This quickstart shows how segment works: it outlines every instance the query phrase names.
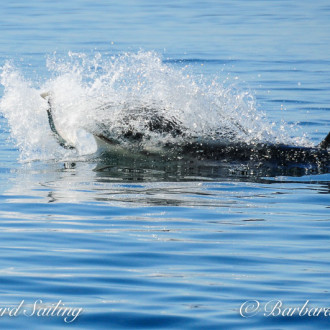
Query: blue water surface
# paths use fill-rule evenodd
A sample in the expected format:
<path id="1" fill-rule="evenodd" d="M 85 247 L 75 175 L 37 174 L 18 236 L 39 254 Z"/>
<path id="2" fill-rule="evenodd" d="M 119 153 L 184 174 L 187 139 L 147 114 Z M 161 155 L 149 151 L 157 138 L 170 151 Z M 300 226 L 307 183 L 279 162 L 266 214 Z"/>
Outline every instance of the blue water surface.
<path id="1" fill-rule="evenodd" d="M 98 164 L 93 160 L 71 164 L 58 159 L 20 163 L 20 151 L 5 117 L 0 114 L 0 328 L 7 329 L 288 329 L 329 329 L 330 317 L 323 312 L 317 316 L 301 315 L 297 312 L 290 316 L 277 315 L 278 309 L 270 316 L 271 307 L 281 301 L 283 308 L 301 308 L 308 300 L 308 308 L 327 308 L 330 302 L 329 283 L 329 240 L 330 228 L 329 197 L 330 173 L 296 176 L 252 177 L 243 174 L 231 177 L 210 177 L 177 171 L 167 172 L 127 166 L 115 167 L 110 171 L 94 171 Z M 265 112 L 271 121 L 295 125 L 297 135 L 305 134 L 315 145 L 328 133 L 330 125 L 330 1 L 210 1 L 99 1 L 83 0 L 61 1 L 14 0 L 0 2 L 0 67 L 8 61 L 17 67 L 34 86 L 51 76 L 45 65 L 48 55 L 66 56 L 70 51 L 93 55 L 97 52 L 109 57 L 127 52 L 156 51 L 168 65 L 179 69 L 188 66 L 188 70 L 211 80 L 215 77 L 253 95 L 258 108 Z M 84 310 L 72 323 L 66 323 L 62 315 L 32 315 L 34 305 L 41 309 L 41 299 L 44 307 L 50 307 L 61 301 L 66 306 Z M 16 307 L 24 300 L 23 306 L 16 315 L 11 316 L 3 309 Z M 258 310 L 244 308 L 253 303 L 259 305 Z M 5 94 L 1 85 L 0 96 Z"/>

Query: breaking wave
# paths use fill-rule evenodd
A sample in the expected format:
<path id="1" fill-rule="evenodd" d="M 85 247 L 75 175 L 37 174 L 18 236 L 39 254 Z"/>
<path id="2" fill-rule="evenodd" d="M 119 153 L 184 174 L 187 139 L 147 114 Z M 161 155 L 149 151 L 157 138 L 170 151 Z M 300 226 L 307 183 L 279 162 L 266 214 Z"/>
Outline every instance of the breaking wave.
<path id="1" fill-rule="evenodd" d="M 122 139 L 124 131 L 144 133 L 138 144 L 140 149 L 156 149 L 168 142 L 175 143 L 182 143 L 182 139 L 220 140 L 224 143 L 231 142 L 272 142 L 297 144 L 303 142 L 291 138 L 286 130 L 268 121 L 263 113 L 257 109 L 255 99 L 250 93 L 225 86 L 216 79 L 210 82 L 202 76 L 193 75 L 187 66 L 179 67 L 164 63 L 159 55 L 153 52 L 141 52 L 135 53 L 127 53 L 111 57 L 105 57 L 97 53 L 91 57 L 82 53 L 69 53 L 65 58 L 53 55 L 48 58 L 46 64 L 50 74 L 50 78 L 37 86 L 35 82 L 30 81 L 9 61 L 2 68 L 1 83 L 4 87 L 4 94 L 0 104 L 0 110 L 8 120 L 11 135 L 20 151 L 22 161 L 53 159 L 77 158 L 92 154 L 96 151 L 96 144 L 92 134 L 99 134 L 105 131 L 128 148 L 136 148 L 129 139 Z M 170 122 L 178 123 L 185 133 L 175 135 L 169 132 L 152 131 L 145 126 L 147 118 L 137 114 L 142 113 L 141 109 L 152 109 Z M 66 139 L 76 146 L 78 150 L 65 150 L 59 146 L 50 129 L 46 111 L 49 104 L 39 95 L 44 92 L 50 92 L 56 125 Z M 149 112 L 144 112 L 147 117 Z"/>

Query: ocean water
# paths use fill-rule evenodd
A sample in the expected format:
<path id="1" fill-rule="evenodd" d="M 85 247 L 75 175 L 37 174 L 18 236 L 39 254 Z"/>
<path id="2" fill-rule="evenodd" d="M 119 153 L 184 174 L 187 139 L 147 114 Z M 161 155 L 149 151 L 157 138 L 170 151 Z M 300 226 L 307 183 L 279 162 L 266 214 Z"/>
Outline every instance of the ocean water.
<path id="1" fill-rule="evenodd" d="M 119 113 L 124 109 L 140 109 L 150 105 L 171 118 L 178 118 L 192 135 L 206 138 L 210 132 L 219 129 L 225 137 L 233 130 L 236 138 L 249 143 L 254 140 L 310 147 L 318 144 L 330 130 L 330 6 L 328 1 L 161 1 L 106 1 L 74 0 L 65 2 L 14 0 L 0 3 L 0 249 L 0 328 L 10 329 L 324 329 L 329 327 L 329 242 L 330 227 L 329 198 L 330 176 L 327 168 L 322 170 L 303 163 L 298 169 L 253 167 L 238 163 L 197 163 L 134 155 L 136 146 L 125 145 L 129 153 L 95 157 L 96 144 L 90 133 L 111 126 L 120 136 Z M 57 124 L 65 138 L 77 146 L 77 150 L 62 149 L 52 134 L 47 119 L 47 103 L 39 94 L 50 90 Z M 144 150 L 159 151 L 161 144 L 177 137 L 152 134 L 143 143 Z M 141 129 L 141 119 L 131 122 L 134 129 Z M 112 104 L 105 111 L 103 104 Z"/>

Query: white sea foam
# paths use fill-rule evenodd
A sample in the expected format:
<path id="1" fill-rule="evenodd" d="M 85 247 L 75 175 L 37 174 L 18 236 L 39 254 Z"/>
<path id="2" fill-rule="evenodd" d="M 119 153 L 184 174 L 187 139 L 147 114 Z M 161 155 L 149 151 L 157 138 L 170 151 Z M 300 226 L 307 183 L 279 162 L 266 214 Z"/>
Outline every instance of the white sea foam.
<path id="1" fill-rule="evenodd" d="M 185 130 L 185 138 L 220 139 L 224 141 L 242 141 L 251 143 L 255 141 L 287 143 L 295 144 L 300 141 L 291 139 L 286 128 L 268 122 L 263 113 L 257 109 L 255 99 L 250 93 L 224 86 L 216 80 L 208 84 L 205 79 L 187 73 L 186 67 L 178 68 L 164 63 L 159 55 L 152 52 L 140 52 L 132 54 L 127 53 L 117 56 L 104 58 L 99 54 L 89 57 L 85 54 L 69 53 L 67 57 L 61 59 L 55 55 L 48 57 L 47 64 L 51 76 L 45 83 L 36 87 L 29 81 L 9 62 L 2 67 L 1 82 L 5 89 L 0 105 L 0 109 L 7 119 L 11 130 L 11 135 L 21 152 L 21 160 L 74 158 L 86 154 L 93 154 L 96 150 L 96 144 L 90 132 L 95 133 L 102 129 L 106 129 L 107 133 L 120 140 L 120 134 L 126 129 L 145 130 L 143 140 L 139 142 L 141 148 L 151 148 L 162 145 L 163 141 L 180 142 L 181 138 L 149 131 L 145 129 L 145 122 L 140 118 L 129 121 L 122 120 L 126 112 L 147 108 L 153 108 L 166 118 L 175 119 Z M 49 127 L 46 110 L 48 106 L 47 102 L 40 97 L 40 93 L 50 91 L 56 126 L 63 136 L 77 147 L 77 151 L 65 150 L 58 145 Z"/>

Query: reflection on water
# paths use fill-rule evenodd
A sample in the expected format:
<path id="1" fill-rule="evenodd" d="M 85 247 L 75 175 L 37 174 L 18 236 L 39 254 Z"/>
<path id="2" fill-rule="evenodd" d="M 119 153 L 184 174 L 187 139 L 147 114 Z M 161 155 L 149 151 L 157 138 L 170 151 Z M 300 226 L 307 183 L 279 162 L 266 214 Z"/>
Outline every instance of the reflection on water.
<path id="1" fill-rule="evenodd" d="M 89 162 L 74 163 L 34 163 L 21 168 L 10 181 L 10 187 L 2 196 L 0 234 L 2 254 L 0 275 L 2 284 L 6 289 L 2 296 L 2 302 L 15 304 L 22 299 L 31 305 L 38 297 L 51 304 L 61 299 L 69 306 L 83 307 L 84 313 L 70 326 L 107 329 L 109 325 L 117 329 L 134 328 L 186 328 L 197 329 L 223 326 L 227 328 L 247 328 L 281 327 L 282 319 L 265 319 L 261 314 L 248 321 L 239 316 L 239 307 L 245 300 L 260 299 L 262 303 L 274 299 L 282 299 L 286 305 L 298 306 L 309 298 L 314 305 L 326 306 L 328 299 L 326 289 L 329 263 L 327 244 L 329 180 L 327 174 L 298 178 L 281 177 L 252 179 L 248 178 L 219 178 L 215 181 L 205 176 L 199 179 L 177 170 L 166 176 L 160 171 L 137 171 L 133 168 L 117 166 L 112 172 L 94 170 L 105 165 Z M 61 329 L 64 322 L 60 319 L 42 319 L 30 318 L 28 323 L 37 329 L 46 326 Z M 293 319 L 294 325 L 325 327 L 324 318 L 310 320 Z M 20 328 L 22 318 L 3 320 L 2 326 Z"/>
<path id="2" fill-rule="evenodd" d="M 251 160 L 233 160 L 224 158 L 223 160 L 213 160 L 201 159 L 191 157 L 189 158 L 181 157 L 183 160 L 155 157 L 133 158 L 135 157 L 125 158 L 122 156 L 104 158 L 100 159 L 97 165 L 94 169 L 98 177 L 106 178 L 110 180 L 147 181 L 153 181 L 158 180 L 162 181 L 207 180 L 225 180 L 244 181 L 259 182 L 267 177 L 286 176 L 297 177 L 306 175 L 328 173 L 330 169 L 330 161 L 319 162 L 317 159 L 313 162 L 300 162 L 293 159 L 289 160 L 264 159 L 256 157 L 251 154 Z M 240 159 L 239 155 L 231 158 Z"/>
<path id="3" fill-rule="evenodd" d="M 15 177 L 10 179 L 10 187 L 2 197 L 9 203 L 54 203 L 63 202 L 80 204 L 88 201 L 105 202 L 111 202 L 111 206 L 139 205 L 168 205 L 203 206 L 218 207 L 222 204 L 218 198 L 214 198 L 209 189 L 205 190 L 208 185 L 224 185 L 224 189 L 217 188 L 217 193 L 226 192 L 221 199 L 228 207 L 228 187 L 237 187 L 237 199 L 243 196 L 248 187 L 255 187 L 259 184 L 265 185 L 261 188 L 271 192 L 275 184 L 281 182 L 291 189 L 290 184 L 315 184 L 320 183 L 323 187 L 327 187 L 327 175 L 307 175 L 300 177 L 300 174 L 305 174 L 308 169 L 290 169 L 290 173 L 298 176 L 258 176 L 257 174 L 271 173 L 268 168 L 260 167 L 251 168 L 250 165 L 226 163 L 219 165 L 212 164 L 206 165 L 180 163 L 174 162 L 166 164 L 158 163 L 143 164 L 145 168 L 141 168 L 141 162 L 125 163 L 114 160 L 113 162 L 107 161 L 100 162 L 77 162 L 41 163 L 28 164 L 15 172 Z M 289 170 L 273 169 L 274 173 L 281 174 L 288 173 Z M 239 187 L 244 187 L 244 192 L 240 193 Z M 329 191 L 320 190 L 321 194 Z M 277 190 L 274 194 L 282 194 Z M 308 186 L 308 190 L 314 188 Z"/>

